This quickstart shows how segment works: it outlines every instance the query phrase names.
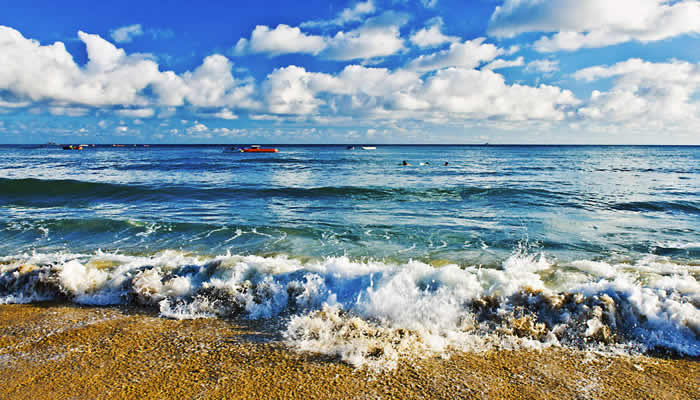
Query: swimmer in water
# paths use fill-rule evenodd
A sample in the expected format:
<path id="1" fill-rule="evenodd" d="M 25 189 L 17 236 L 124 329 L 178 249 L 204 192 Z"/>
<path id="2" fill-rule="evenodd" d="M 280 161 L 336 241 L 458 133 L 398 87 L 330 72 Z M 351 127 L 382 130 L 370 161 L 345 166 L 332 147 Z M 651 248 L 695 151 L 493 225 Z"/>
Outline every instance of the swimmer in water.
<path id="1" fill-rule="evenodd" d="M 449 163 L 446 161 L 444 164 L 444 166 L 449 166 Z"/>
<path id="2" fill-rule="evenodd" d="M 407 162 L 405 159 L 402 163 L 403 166 L 409 166 L 412 164 L 407 163 Z"/>

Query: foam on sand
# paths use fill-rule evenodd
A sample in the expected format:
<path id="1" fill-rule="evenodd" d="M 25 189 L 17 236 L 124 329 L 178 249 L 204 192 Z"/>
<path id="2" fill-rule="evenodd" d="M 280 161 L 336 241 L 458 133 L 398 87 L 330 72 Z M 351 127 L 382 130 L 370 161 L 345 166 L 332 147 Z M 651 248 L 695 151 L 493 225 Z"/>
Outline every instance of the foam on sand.
<path id="1" fill-rule="evenodd" d="M 210 317 L 277 318 L 284 326 L 282 333 L 288 345 L 299 350 L 336 355 L 352 365 L 381 369 L 393 369 L 400 358 L 440 354 L 447 355 L 452 351 L 480 351 L 495 347 L 508 349 L 556 346 L 632 351 L 665 350 L 693 356 L 700 355 L 700 267 L 679 263 L 663 257 L 647 257 L 631 264 L 581 260 L 559 265 L 541 255 L 518 251 L 504 261 L 500 268 L 462 267 L 452 264 L 437 268 L 418 261 L 396 264 L 377 261 L 354 261 L 342 256 L 305 262 L 284 256 L 269 257 L 230 255 L 205 257 L 170 250 L 143 257 L 100 252 L 94 254 L 36 253 L 0 258 L 0 303 L 60 300 L 92 305 L 132 304 L 157 307 L 164 317 L 182 319 Z"/>

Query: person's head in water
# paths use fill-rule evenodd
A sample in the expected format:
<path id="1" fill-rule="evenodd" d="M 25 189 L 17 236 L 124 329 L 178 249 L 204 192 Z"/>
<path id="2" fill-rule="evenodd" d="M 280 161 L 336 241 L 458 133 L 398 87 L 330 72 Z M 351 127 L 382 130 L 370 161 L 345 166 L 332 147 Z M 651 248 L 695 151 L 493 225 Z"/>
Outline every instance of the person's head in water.
<path id="1" fill-rule="evenodd" d="M 405 159 L 402 163 L 402 165 L 406 166 L 409 165 Z"/>
<path id="2" fill-rule="evenodd" d="M 450 164 L 446 161 L 444 164 L 444 166 L 448 166 Z"/>

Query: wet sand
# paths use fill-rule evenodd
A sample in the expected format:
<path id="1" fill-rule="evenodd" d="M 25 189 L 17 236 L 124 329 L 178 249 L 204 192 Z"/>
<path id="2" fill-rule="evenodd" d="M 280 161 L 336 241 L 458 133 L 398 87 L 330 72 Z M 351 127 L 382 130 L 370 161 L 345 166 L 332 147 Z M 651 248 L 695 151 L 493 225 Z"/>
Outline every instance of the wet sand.
<path id="1" fill-rule="evenodd" d="M 551 349 L 544 351 L 491 351 L 484 353 L 458 353 L 447 359 L 437 357 L 401 363 L 396 371 L 379 373 L 355 369 L 330 357 L 297 353 L 286 348 L 266 322 L 229 321 L 209 319 L 179 321 L 160 318 L 146 310 L 84 307 L 56 304 L 0 305 L 0 399 L 100 399 L 104 398 L 163 399 L 306 399 L 310 398 L 363 399 L 391 398 L 406 399 L 541 399 L 700 399 L 700 360 L 641 356 L 608 356 L 564 349 Z"/>

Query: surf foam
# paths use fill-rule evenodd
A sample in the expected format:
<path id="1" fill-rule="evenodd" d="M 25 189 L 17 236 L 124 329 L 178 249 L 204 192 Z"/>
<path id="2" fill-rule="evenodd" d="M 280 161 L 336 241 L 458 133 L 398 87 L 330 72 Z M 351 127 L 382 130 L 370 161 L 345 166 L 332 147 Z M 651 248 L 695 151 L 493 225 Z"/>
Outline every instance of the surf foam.
<path id="1" fill-rule="evenodd" d="M 679 263 L 663 257 L 650 256 L 631 264 L 584 260 L 556 264 L 541 254 L 528 254 L 521 249 L 503 262 L 500 268 L 462 267 L 452 264 L 437 268 L 418 261 L 396 264 L 374 261 L 354 261 L 342 256 L 306 262 L 284 256 L 270 257 L 229 255 L 205 257 L 170 250 L 143 257 L 100 252 L 94 254 L 34 253 L 0 258 L 0 303 L 62 300 L 95 305 L 128 304 L 157 307 L 164 317 L 183 319 L 207 317 L 279 318 L 287 322 L 282 335 L 292 348 L 335 355 L 353 365 L 379 369 L 394 368 L 401 357 L 417 357 L 461 351 L 481 351 L 492 347 L 505 348 L 564 346 L 585 349 L 665 350 L 695 356 L 700 355 L 700 266 Z"/>

